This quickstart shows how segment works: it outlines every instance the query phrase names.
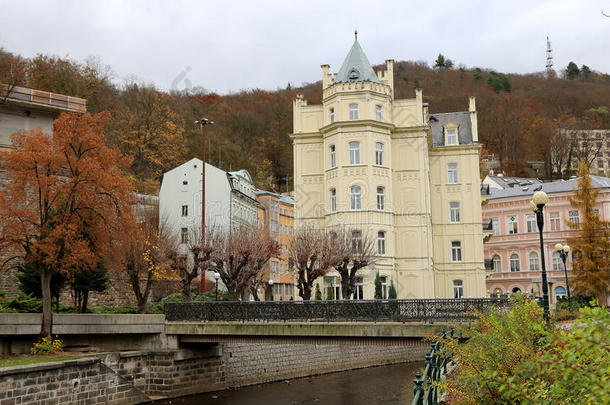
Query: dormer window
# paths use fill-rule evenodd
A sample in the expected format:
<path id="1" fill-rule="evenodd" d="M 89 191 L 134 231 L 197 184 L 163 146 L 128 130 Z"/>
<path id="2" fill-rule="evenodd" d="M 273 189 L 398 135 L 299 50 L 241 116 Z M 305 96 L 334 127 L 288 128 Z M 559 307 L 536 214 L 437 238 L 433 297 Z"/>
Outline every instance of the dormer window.
<path id="1" fill-rule="evenodd" d="M 445 136 L 445 145 L 458 145 L 458 128 L 456 124 L 450 123 L 451 124 L 447 124 L 444 128 Z"/>
<path id="2" fill-rule="evenodd" d="M 349 73 L 348 77 L 350 81 L 354 81 L 358 80 L 359 76 L 360 76 L 358 70 L 354 68 L 352 68 Z"/>

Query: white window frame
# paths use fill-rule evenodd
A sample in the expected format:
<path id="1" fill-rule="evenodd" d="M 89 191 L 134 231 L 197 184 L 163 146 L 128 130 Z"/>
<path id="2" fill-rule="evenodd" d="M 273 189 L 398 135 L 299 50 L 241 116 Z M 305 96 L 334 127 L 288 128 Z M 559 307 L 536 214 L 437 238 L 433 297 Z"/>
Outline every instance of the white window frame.
<path id="1" fill-rule="evenodd" d="M 184 244 L 188 243 L 188 228 L 183 228 L 185 227 L 181 228 L 181 243 Z"/>
<path id="2" fill-rule="evenodd" d="M 560 231 L 561 229 L 561 219 L 560 212 L 550 212 L 549 216 L 550 220 L 550 230 L 553 231 Z"/>
<path id="3" fill-rule="evenodd" d="M 350 187 L 350 209 L 354 210 L 358 210 L 362 209 L 362 187 L 358 185 L 354 185 Z"/>
<path id="4" fill-rule="evenodd" d="M 334 144 L 329 146 L 329 152 L 330 168 L 335 168 L 336 166 L 336 147 Z"/>
<path id="5" fill-rule="evenodd" d="M 336 197 L 336 190 L 337 189 L 333 188 L 331 189 L 330 190 L 330 211 L 332 212 L 336 212 L 337 208 Z"/>
<path id="6" fill-rule="evenodd" d="M 188 217 L 188 206 L 187 204 L 183 204 L 181 207 L 181 216 L 184 217 Z"/>
<path id="7" fill-rule="evenodd" d="M 536 214 L 527 214 L 526 217 L 526 227 L 527 233 L 533 233 L 537 232 Z"/>
<path id="8" fill-rule="evenodd" d="M 457 201 L 453 201 L 449 203 L 450 207 L 450 222 L 454 223 L 458 223 L 461 222 L 460 214 L 460 203 Z"/>
<path id="9" fill-rule="evenodd" d="M 376 142 L 375 145 L 375 164 L 381 166 L 383 165 L 383 154 L 384 144 L 381 142 Z"/>
<path id="10" fill-rule="evenodd" d="M 462 260 L 462 246 L 461 241 L 452 241 L 451 244 L 451 252 L 452 262 L 461 262 Z"/>
<path id="11" fill-rule="evenodd" d="M 445 128 L 446 141 L 446 145 L 450 146 L 457 145 L 458 145 L 458 132 L 457 127 L 453 126 L 451 127 Z"/>
<path id="12" fill-rule="evenodd" d="M 454 299 L 459 299 L 464 297 L 464 288 L 463 281 L 461 280 L 453 280 L 453 289 Z"/>
<path id="13" fill-rule="evenodd" d="M 507 217 L 507 226 L 508 234 L 518 234 L 518 219 L 516 215 L 512 215 Z"/>
<path id="14" fill-rule="evenodd" d="M 380 186 L 378 186 L 376 190 L 377 192 L 376 196 L 377 210 L 384 210 L 385 206 L 385 191 L 384 187 Z"/>
<path id="15" fill-rule="evenodd" d="M 579 210 L 569 210 L 568 215 L 568 221 L 574 224 L 580 224 Z"/>
<path id="16" fill-rule="evenodd" d="M 358 104 L 356 103 L 352 103 L 350 104 L 349 105 L 349 120 L 358 120 L 358 113 L 359 113 L 358 109 Z"/>
<path id="17" fill-rule="evenodd" d="M 520 259 L 518 254 L 517 253 L 513 253 L 509 256 L 510 270 L 512 272 L 520 272 Z"/>
<path id="18" fill-rule="evenodd" d="M 530 252 L 528 256 L 529 266 L 529 270 L 532 271 L 540 271 L 540 260 L 539 256 L 537 252 Z"/>
<path id="19" fill-rule="evenodd" d="M 356 165 L 360 164 L 360 142 L 358 141 L 352 141 L 348 143 L 349 149 L 349 159 L 350 165 Z"/>
<path id="20" fill-rule="evenodd" d="M 500 234 L 500 229 L 499 218 L 496 217 L 491 219 L 493 234 L 495 236 L 499 236 Z"/>
<path id="21" fill-rule="evenodd" d="M 385 232 L 383 231 L 378 231 L 377 240 L 377 247 L 378 255 L 385 255 L 386 253 L 386 243 Z"/>
<path id="22" fill-rule="evenodd" d="M 375 120 L 380 121 L 382 121 L 382 106 L 380 105 L 375 105 Z"/>
<path id="23" fill-rule="evenodd" d="M 334 107 L 331 107 L 329 110 L 329 120 L 331 124 L 334 123 L 335 119 L 335 114 Z"/>
<path id="24" fill-rule="evenodd" d="M 388 289 L 387 276 L 380 276 L 381 284 L 382 299 L 388 299 Z"/>
<path id="25" fill-rule="evenodd" d="M 458 164 L 456 163 L 449 163 L 447 166 L 448 184 L 457 184 L 459 180 L 458 175 Z"/>
<path id="26" fill-rule="evenodd" d="M 561 258 L 560 253 L 556 251 L 552 251 L 552 270 L 555 271 L 563 271 L 563 262 Z"/>

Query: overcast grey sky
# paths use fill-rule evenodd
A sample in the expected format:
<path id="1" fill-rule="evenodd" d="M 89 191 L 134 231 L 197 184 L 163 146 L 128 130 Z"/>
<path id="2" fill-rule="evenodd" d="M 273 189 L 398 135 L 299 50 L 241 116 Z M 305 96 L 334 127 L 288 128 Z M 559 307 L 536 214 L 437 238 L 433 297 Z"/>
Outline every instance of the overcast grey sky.
<path id="1" fill-rule="evenodd" d="M 556 69 L 560 70 L 571 60 L 603 72 L 610 72 L 610 19 L 601 15 L 602 8 L 610 14 L 610 1 L 551 0 L 473 1 L 319 1 L 315 0 L 239 1 L 186 1 L 148 0 L 116 1 L 60 0 L 52 1 L 0 0 L 0 46 L 29 58 L 39 53 L 69 56 L 81 62 L 93 54 L 112 67 L 118 84 L 131 76 L 165 89 L 171 88 L 174 81 L 179 90 L 190 84 L 222 93 L 248 88 L 272 89 L 319 80 L 321 76 L 319 65 L 329 63 L 333 73 L 338 70 L 353 41 L 353 30 L 357 27 L 360 41 L 372 64 L 383 63 L 384 59 L 433 61 L 439 51 L 459 64 L 495 69 L 504 72 L 530 72 L 544 70 L 546 35 L 550 36 L 554 52 Z"/>

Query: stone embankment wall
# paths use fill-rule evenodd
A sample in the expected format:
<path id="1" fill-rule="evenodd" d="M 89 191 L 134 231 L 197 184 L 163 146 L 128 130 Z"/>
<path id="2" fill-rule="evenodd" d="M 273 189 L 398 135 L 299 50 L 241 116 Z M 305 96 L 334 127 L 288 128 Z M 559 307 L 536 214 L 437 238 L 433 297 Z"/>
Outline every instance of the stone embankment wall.
<path id="1" fill-rule="evenodd" d="M 0 404 L 4 405 L 33 404 L 57 405 L 106 403 L 113 404 L 133 404 L 146 401 L 149 399 L 143 392 L 134 387 L 131 381 L 123 378 L 102 363 L 100 359 L 94 358 L 85 358 L 76 360 L 27 366 L 4 368 L 0 369 Z"/>
<path id="2" fill-rule="evenodd" d="M 394 346 L 322 344 L 299 343 L 293 344 L 247 343 L 200 344 L 192 349 L 128 352 L 101 354 L 97 357 L 57 363 L 0 369 L 0 404 L 4 405 L 93 403 L 124 404 L 133 404 L 160 397 L 171 397 L 294 378 L 372 366 L 411 361 L 421 361 L 428 345 L 414 338 L 412 343 Z"/>

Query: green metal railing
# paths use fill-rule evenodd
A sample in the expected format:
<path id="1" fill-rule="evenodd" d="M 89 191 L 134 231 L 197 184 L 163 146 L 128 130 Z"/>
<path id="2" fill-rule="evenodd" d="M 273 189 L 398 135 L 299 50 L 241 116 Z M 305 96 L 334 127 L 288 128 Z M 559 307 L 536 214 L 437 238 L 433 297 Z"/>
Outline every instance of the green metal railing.
<path id="1" fill-rule="evenodd" d="M 442 333 L 439 340 L 432 343 L 430 350 L 426 353 L 424 375 L 419 371 L 415 374 L 414 385 L 414 398 L 411 405 L 438 405 L 438 388 L 434 382 L 440 381 L 442 376 L 447 374 L 447 365 L 452 359 L 452 352 L 441 356 L 441 352 L 447 340 L 458 340 L 458 342 L 462 342 L 466 340 L 460 336 L 454 336 L 455 332 L 455 328 L 450 328 Z"/>

